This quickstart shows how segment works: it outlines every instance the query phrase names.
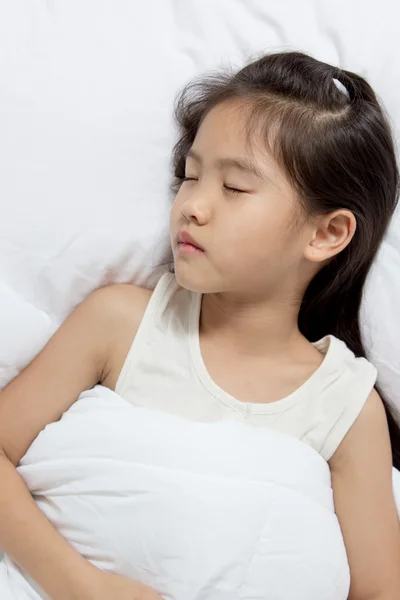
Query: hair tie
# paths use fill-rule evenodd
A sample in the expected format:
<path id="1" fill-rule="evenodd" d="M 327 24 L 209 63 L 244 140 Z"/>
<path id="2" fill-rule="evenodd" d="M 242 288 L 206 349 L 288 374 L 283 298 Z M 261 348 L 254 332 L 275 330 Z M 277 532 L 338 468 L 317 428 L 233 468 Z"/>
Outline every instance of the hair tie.
<path id="1" fill-rule="evenodd" d="M 342 82 L 335 78 L 333 78 L 333 81 L 338 90 L 342 93 L 345 94 L 348 99 L 350 99 L 350 96 L 348 91 L 344 84 Z"/>

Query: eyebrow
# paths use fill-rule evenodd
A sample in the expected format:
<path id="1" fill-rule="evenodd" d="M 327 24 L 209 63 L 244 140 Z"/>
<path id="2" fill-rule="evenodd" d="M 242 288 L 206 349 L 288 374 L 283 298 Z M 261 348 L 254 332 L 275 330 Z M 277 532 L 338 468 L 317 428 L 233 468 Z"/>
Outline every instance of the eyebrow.
<path id="1" fill-rule="evenodd" d="M 244 172 L 248 172 L 263 180 L 269 179 L 267 175 L 260 168 L 254 161 L 249 160 L 241 158 L 221 158 L 216 161 L 217 167 L 221 168 L 226 167 L 230 167 L 238 169 Z M 190 148 L 186 156 L 191 158 L 200 164 L 202 164 L 202 160 L 200 156 L 191 148 Z"/>

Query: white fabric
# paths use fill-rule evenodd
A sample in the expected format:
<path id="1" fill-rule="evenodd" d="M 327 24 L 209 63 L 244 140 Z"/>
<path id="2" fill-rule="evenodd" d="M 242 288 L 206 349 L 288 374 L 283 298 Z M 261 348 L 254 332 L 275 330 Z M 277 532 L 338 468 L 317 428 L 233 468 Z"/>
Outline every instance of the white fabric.
<path id="1" fill-rule="evenodd" d="M 334 512 L 329 469 L 326 462 L 311 448 L 290 436 L 234 422 L 198 423 L 159 411 L 135 407 L 110 390 L 98 386 L 82 395 L 60 421 L 47 426 L 22 459 L 19 471 L 43 512 L 77 550 L 97 566 L 141 581 L 158 590 L 168 600 L 347 600 L 349 572 L 340 529 Z M 6 557 L 0 564 L 0 600 L 37 600 L 46 596 Z M 395 487 L 400 506 L 400 476 L 396 474 Z"/>
<path id="2" fill-rule="evenodd" d="M 262 0 L 147 0 L 141 3 L 130 0 L 0 0 L 0 388 L 29 362 L 72 308 L 97 286 L 116 280 L 155 285 L 158 275 L 153 266 L 159 262 L 167 246 L 166 224 L 170 201 L 167 191 L 170 152 L 173 141 L 172 106 L 176 91 L 191 78 L 203 71 L 228 64 L 240 65 L 256 52 L 298 47 L 320 58 L 366 75 L 386 103 L 397 134 L 400 130 L 400 103 L 398 33 L 400 6 L 397 0 L 282 0 L 273 3 Z M 366 292 L 363 322 L 371 360 L 379 369 L 379 380 L 392 402 L 399 404 L 400 374 L 400 311 L 400 220 L 398 216 L 383 246 Z"/>
<path id="3" fill-rule="evenodd" d="M 349 572 L 340 529 L 334 512 L 329 470 L 325 461 L 309 447 L 289 436 L 233 422 L 197 423 L 158 411 L 134 407 L 113 392 L 99 386 L 83 395 L 59 422 L 47 426 L 22 460 L 19 470 L 43 512 L 75 548 L 98 567 L 122 574 L 150 585 L 167 600 L 332 600 L 347 600 Z M 37 600 L 42 597 L 7 557 L 0 565 L 0 600 Z"/>
<path id="4" fill-rule="evenodd" d="M 314 345 L 324 356 L 322 363 L 306 382 L 284 398 L 274 402 L 256 403 L 239 400 L 218 386 L 211 377 L 203 360 L 200 345 L 199 327 L 202 295 L 181 288 L 172 273 L 167 273 L 160 280 L 153 293 L 116 385 L 116 392 L 134 405 L 169 412 L 195 421 L 238 420 L 256 427 L 264 427 L 290 435 L 308 444 L 326 460 L 330 459 L 359 415 L 374 386 L 376 378 L 376 368 L 364 358 L 356 358 L 343 342 L 332 336 L 327 336 Z"/>
<path id="5" fill-rule="evenodd" d="M 165 232 L 170 201 L 168 192 L 169 158 L 174 138 L 172 107 L 176 91 L 194 75 L 221 66 L 241 64 L 257 52 L 296 47 L 319 58 L 366 75 L 385 102 L 397 133 L 400 129 L 400 103 L 398 33 L 400 5 L 396 0 L 314 0 L 267 2 L 263 0 L 184 0 L 148 0 L 139 3 L 128 0 L 18 0 L 0 0 L 0 277 L 19 298 L 12 304 L 0 288 L 0 314 L 3 321 L 14 325 L 1 330 L 0 349 L 0 384 L 4 384 L 30 359 L 64 317 L 92 289 L 105 282 L 120 280 L 154 284 L 158 275 L 152 271 L 167 247 Z M 364 325 L 371 360 L 379 369 L 379 380 L 394 403 L 400 403 L 400 312 L 400 218 L 396 219 L 381 252 L 366 293 Z"/>
<path id="6" fill-rule="evenodd" d="M 159 411 L 135 407 L 110 390 L 98 386 L 82 395 L 60 421 L 47 426 L 22 459 L 19 469 L 41 510 L 79 552 L 97 566 L 144 582 L 158 590 L 168 600 L 346 600 L 349 582 L 348 566 L 339 526 L 334 512 L 329 469 L 326 462 L 310 447 L 290 436 L 230 421 L 198 423 Z M 38 600 L 45 595 L 6 557 L 0 564 L 0 600 Z M 400 515 L 400 474 L 394 473 L 394 482 Z"/>

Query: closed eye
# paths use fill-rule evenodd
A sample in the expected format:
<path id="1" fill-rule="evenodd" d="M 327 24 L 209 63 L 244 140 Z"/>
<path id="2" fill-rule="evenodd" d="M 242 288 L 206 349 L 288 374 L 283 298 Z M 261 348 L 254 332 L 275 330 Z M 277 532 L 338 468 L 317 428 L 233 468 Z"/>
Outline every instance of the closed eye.
<path id="1" fill-rule="evenodd" d="M 236 188 L 225 185 L 223 186 L 225 190 L 231 193 L 236 194 L 247 193 L 245 192 L 247 191 Z M 182 182 L 197 181 L 198 181 L 198 179 L 194 177 L 185 176 L 182 178 Z"/>
<path id="2" fill-rule="evenodd" d="M 243 190 L 242 190 L 225 185 L 224 184 L 224 189 L 234 194 L 247 193 Z"/>

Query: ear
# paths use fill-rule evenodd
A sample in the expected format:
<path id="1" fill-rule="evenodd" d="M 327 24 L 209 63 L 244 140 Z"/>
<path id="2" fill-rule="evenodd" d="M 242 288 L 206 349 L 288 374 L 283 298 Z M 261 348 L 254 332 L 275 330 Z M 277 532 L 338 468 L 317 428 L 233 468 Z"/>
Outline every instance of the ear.
<path id="1" fill-rule="evenodd" d="M 356 220 L 354 215 L 350 210 L 340 209 L 336 211 L 318 216 L 314 221 L 312 236 L 305 249 L 305 258 L 312 262 L 323 262 L 338 254 L 345 249 L 352 239 L 356 230 Z"/>

